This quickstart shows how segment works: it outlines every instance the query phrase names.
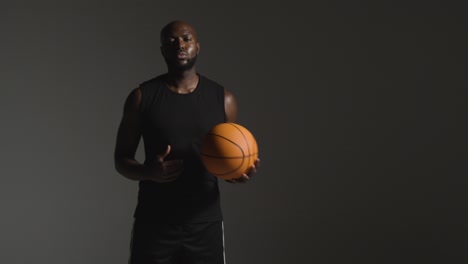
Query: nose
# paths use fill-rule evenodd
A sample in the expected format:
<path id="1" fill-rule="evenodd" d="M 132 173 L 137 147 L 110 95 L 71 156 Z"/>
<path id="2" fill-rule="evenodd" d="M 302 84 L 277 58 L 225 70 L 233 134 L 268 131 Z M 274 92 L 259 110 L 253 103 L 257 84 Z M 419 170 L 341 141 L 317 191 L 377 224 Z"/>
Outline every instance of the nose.
<path id="1" fill-rule="evenodd" d="M 181 38 L 179 38 L 177 42 L 177 46 L 180 48 L 178 49 L 185 50 L 185 43 L 183 39 Z"/>

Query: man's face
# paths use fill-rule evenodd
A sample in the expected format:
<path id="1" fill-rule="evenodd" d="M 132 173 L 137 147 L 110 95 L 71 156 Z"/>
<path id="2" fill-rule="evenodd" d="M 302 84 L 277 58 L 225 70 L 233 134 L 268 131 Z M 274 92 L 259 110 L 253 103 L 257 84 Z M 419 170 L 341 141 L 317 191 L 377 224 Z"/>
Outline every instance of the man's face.
<path id="1" fill-rule="evenodd" d="M 161 41 L 161 51 L 164 58 L 169 67 L 180 70 L 186 70 L 192 68 L 195 64 L 196 60 L 199 50 L 199 45 L 196 33 L 192 26 L 184 23 L 176 23 L 162 36 Z"/>

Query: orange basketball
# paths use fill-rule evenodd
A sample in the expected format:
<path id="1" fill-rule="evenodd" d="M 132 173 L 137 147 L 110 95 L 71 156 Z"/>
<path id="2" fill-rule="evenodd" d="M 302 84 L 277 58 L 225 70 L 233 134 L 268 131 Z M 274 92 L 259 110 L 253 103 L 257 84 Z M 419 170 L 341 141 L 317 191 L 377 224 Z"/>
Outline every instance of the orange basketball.
<path id="1" fill-rule="evenodd" d="M 220 178 L 228 180 L 237 178 L 246 173 L 249 167 L 253 165 L 258 156 L 258 147 L 255 139 L 251 132 L 241 125 L 234 123 L 221 123 L 214 126 L 205 136 L 201 145 L 201 159 L 207 171 L 212 174 Z"/>

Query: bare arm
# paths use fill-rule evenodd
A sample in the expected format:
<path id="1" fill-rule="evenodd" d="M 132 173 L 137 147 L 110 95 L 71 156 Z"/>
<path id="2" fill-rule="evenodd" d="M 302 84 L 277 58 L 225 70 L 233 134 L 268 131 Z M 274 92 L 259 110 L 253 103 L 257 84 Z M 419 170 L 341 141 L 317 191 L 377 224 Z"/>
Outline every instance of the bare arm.
<path id="1" fill-rule="evenodd" d="M 237 102 L 235 96 L 229 91 L 225 89 L 225 96 L 224 100 L 225 110 L 226 122 L 230 122 L 235 123 L 237 122 L 237 114 L 238 110 L 237 107 Z"/>
<path id="2" fill-rule="evenodd" d="M 173 181 L 180 175 L 183 170 L 183 160 L 174 160 L 164 161 L 165 157 L 170 153 L 171 147 L 168 145 L 166 151 L 156 156 L 155 160 L 146 165 L 140 163 L 135 159 L 135 155 L 142 133 L 142 120 L 140 111 L 141 99 L 141 89 L 135 88 L 128 96 L 125 103 L 123 116 L 118 131 L 114 155 L 115 168 L 120 174 L 129 179 L 138 181 L 143 180 L 149 180 L 161 183 Z"/>
<path id="3" fill-rule="evenodd" d="M 135 154 L 140 140 L 142 123 L 139 110 L 141 102 L 141 92 L 139 88 L 135 88 L 128 96 L 125 102 L 123 114 L 118 130 L 116 143 L 115 147 L 114 158 L 115 167 L 118 172 L 125 177 L 132 180 L 145 180 L 145 166 L 139 163 L 135 158 Z"/>
<path id="4" fill-rule="evenodd" d="M 231 122 L 236 123 L 237 121 L 237 117 L 238 111 L 236 98 L 235 97 L 232 93 L 227 90 L 225 90 L 225 97 L 224 101 L 225 107 L 226 122 Z M 247 172 L 237 179 L 227 180 L 225 181 L 232 183 L 244 183 L 250 180 L 251 177 L 255 174 L 258 167 L 260 163 L 260 159 L 257 159 L 254 164 L 249 168 Z"/>

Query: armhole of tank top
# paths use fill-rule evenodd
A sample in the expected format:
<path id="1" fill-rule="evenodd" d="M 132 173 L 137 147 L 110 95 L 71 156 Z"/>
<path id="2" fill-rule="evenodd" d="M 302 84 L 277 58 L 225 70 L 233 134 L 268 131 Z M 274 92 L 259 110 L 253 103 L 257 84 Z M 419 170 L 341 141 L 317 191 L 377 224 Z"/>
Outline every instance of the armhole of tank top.
<path id="1" fill-rule="evenodd" d="M 151 96 L 149 93 L 149 85 L 145 83 L 142 84 L 141 83 L 139 87 L 141 95 L 140 108 L 140 113 L 142 117 L 143 118 L 145 118 L 147 116 L 149 100 L 150 100 Z"/>
<path id="2" fill-rule="evenodd" d="M 146 108 L 145 105 L 145 99 L 144 101 L 145 96 L 143 86 L 140 84 L 138 88 L 140 89 L 140 97 L 141 95 L 140 104 L 139 111 L 141 115 L 144 115 L 145 109 Z"/>
<path id="3" fill-rule="evenodd" d="M 144 118 L 149 110 L 148 108 L 149 108 L 157 93 L 159 93 L 159 85 L 156 78 L 155 78 L 148 81 L 144 82 L 139 85 L 140 93 L 141 93 L 140 112 L 141 113 Z"/>

